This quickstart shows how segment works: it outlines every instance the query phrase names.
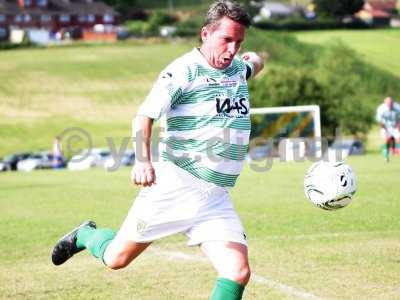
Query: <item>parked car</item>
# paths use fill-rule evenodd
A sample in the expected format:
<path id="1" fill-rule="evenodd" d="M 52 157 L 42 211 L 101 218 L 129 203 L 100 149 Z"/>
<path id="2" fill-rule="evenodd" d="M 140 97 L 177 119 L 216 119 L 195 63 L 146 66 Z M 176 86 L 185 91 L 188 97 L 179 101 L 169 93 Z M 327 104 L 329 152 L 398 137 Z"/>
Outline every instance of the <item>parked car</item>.
<path id="1" fill-rule="evenodd" d="M 1 160 L 0 163 L 0 172 L 5 171 L 6 171 L 4 162 Z"/>
<path id="2" fill-rule="evenodd" d="M 17 154 L 12 154 L 5 157 L 3 161 L 2 160 L 3 167 L 2 167 L 4 171 L 10 170 L 14 171 L 17 170 L 17 163 L 22 160 L 27 158 L 32 154 L 30 153 L 15 153 Z"/>
<path id="3" fill-rule="evenodd" d="M 0 41 L 4 41 L 8 40 L 9 34 L 8 30 L 6 28 L 2 27 L 0 27 Z"/>
<path id="4" fill-rule="evenodd" d="M 53 155 L 49 152 L 45 151 L 46 152 L 41 152 L 33 154 L 22 160 L 17 163 L 17 170 L 22 171 L 30 172 L 36 169 L 48 169 L 52 168 Z"/>
<path id="5" fill-rule="evenodd" d="M 340 139 L 338 140 L 333 142 L 331 146 L 330 146 L 325 154 L 329 159 L 331 161 L 335 161 L 343 159 L 350 155 L 361 155 L 365 153 L 364 145 L 363 144 L 360 140 L 354 139 Z"/>
<path id="6" fill-rule="evenodd" d="M 266 145 L 262 145 L 256 146 L 250 149 L 247 155 L 247 160 L 248 162 L 255 161 L 260 161 L 266 158 L 267 157 L 271 157 L 273 153 L 273 146 L 270 144 L 264 144 Z"/>
<path id="7" fill-rule="evenodd" d="M 110 151 L 105 149 L 100 149 L 94 148 L 96 149 L 87 149 L 83 151 L 79 154 L 72 157 L 70 161 L 68 162 L 67 167 L 70 170 L 85 170 L 94 167 L 99 166 L 103 167 L 105 162 L 111 155 Z"/>
<path id="8" fill-rule="evenodd" d="M 120 167 L 121 166 L 130 166 L 134 164 L 135 156 L 135 152 L 132 150 L 126 150 L 122 155 L 117 161 L 118 165 L 117 166 L 114 158 L 112 155 L 106 160 L 104 164 L 104 168 L 108 170 L 115 170 L 115 169 Z M 118 162 L 119 160 L 119 164 Z"/>

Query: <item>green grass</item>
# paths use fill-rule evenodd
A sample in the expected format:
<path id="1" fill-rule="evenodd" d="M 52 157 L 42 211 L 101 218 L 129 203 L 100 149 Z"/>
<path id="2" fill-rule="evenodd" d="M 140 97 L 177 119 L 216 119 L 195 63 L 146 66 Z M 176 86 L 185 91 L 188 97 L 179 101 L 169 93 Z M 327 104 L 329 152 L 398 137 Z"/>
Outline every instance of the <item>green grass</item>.
<path id="1" fill-rule="evenodd" d="M 297 32 L 294 34 L 300 41 L 320 45 L 325 45 L 339 40 L 355 50 L 359 53 L 364 61 L 390 73 L 399 77 L 400 75 L 400 59 L 399 55 L 400 51 L 400 29 L 388 29 L 386 30 L 344 30 L 322 31 L 317 31 Z"/>
<path id="2" fill-rule="evenodd" d="M 126 43 L 90 45 L 82 45 L 67 47 L 54 47 L 42 49 L 27 49 L 1 52 L 0 72 L 7 75 L 2 77 L 0 86 L 0 156 L 17 151 L 49 149 L 53 138 L 67 128 L 74 127 L 81 127 L 88 131 L 98 146 L 104 146 L 106 137 L 110 136 L 116 139 L 130 136 L 130 122 L 140 104 L 144 99 L 161 70 L 176 57 L 192 48 L 194 44 L 189 41 L 177 42 L 171 43 Z"/>
<path id="3" fill-rule="evenodd" d="M 305 199 L 302 186 L 304 172 L 311 163 L 275 163 L 268 173 L 255 173 L 248 165 L 231 194 L 247 231 L 252 269 L 255 274 L 317 296 L 323 299 L 396 299 L 399 294 L 398 279 L 400 275 L 398 252 L 400 245 L 400 210 L 398 176 L 400 169 L 400 158 L 396 157 L 387 165 L 379 154 L 353 157 L 347 161 L 354 167 L 358 180 L 358 190 L 352 205 L 335 212 L 327 212 L 315 207 Z M 0 283 L 0 299 L 133 299 L 207 299 L 215 277 L 215 271 L 205 262 L 170 259 L 159 251 L 173 251 L 200 256 L 198 248 L 186 248 L 184 236 L 176 236 L 159 241 L 127 268 L 118 272 L 108 270 L 87 253 L 81 253 L 61 267 L 51 265 L 50 253 L 55 241 L 64 233 L 84 219 L 92 218 L 101 225 L 118 229 L 139 189 L 129 184 L 129 168 L 110 173 L 97 169 L 82 172 L 54 171 L 38 171 L 31 173 L 0 173 Z M 275 288 L 251 281 L 246 291 L 245 299 L 298 299 Z"/>
<path id="4" fill-rule="evenodd" d="M 147 94 L 160 71 L 175 58 L 189 50 L 198 43 L 194 40 L 176 40 L 170 43 L 150 40 L 143 42 L 128 42 L 112 44 L 80 44 L 63 47 L 55 47 L 1 51 L 0 70 L 3 75 L 0 85 L 0 157 L 19 151 L 36 151 L 50 148 L 53 138 L 67 128 L 80 127 L 89 132 L 96 146 L 106 146 L 106 137 L 112 137 L 117 140 L 130 136 L 130 122 L 140 104 Z M 393 30 L 377 31 L 327 31 L 295 34 L 302 41 L 319 41 L 323 43 L 334 36 L 339 36 L 357 50 L 369 62 L 378 64 L 375 59 L 379 58 L 385 60 L 381 68 L 390 69 L 396 75 L 400 75 L 399 40 L 399 31 Z M 270 55 L 269 66 L 312 66 L 315 53 L 308 46 L 296 41 L 283 33 L 278 34 L 253 30 L 244 46 L 248 50 L 255 48 L 262 52 L 268 51 Z M 375 80 L 381 82 L 381 76 Z M 381 100 L 374 96 L 377 102 Z"/>

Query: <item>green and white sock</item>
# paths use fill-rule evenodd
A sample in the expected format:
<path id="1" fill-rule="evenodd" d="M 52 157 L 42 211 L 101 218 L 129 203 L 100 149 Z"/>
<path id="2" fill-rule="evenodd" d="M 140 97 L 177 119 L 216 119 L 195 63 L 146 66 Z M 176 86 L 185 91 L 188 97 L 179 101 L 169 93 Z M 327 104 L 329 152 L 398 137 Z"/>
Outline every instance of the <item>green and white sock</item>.
<path id="1" fill-rule="evenodd" d="M 242 299 L 243 292 L 245 287 L 236 282 L 226 278 L 218 278 L 215 286 L 212 292 L 212 294 L 210 300 L 238 300 Z"/>
<path id="2" fill-rule="evenodd" d="M 103 260 L 104 253 L 108 245 L 109 245 L 116 235 L 114 231 L 108 228 L 96 229 L 91 227 L 87 226 L 82 228 L 78 230 L 77 237 L 76 246 L 79 248 L 84 248 L 88 249 L 91 254 L 97 258 Z"/>

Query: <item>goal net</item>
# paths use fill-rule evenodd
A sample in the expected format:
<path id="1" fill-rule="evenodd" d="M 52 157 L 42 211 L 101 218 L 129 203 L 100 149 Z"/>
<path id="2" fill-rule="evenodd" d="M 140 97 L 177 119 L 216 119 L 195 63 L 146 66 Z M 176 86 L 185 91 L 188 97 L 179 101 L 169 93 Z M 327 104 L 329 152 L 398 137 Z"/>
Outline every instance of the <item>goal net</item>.
<path id="1" fill-rule="evenodd" d="M 315 105 L 309 105 L 305 106 L 269 107 L 250 109 L 251 116 L 252 128 L 249 155 L 250 159 L 258 158 L 264 156 L 278 156 L 283 160 L 290 160 L 301 159 L 307 157 L 320 157 L 321 153 L 321 135 L 320 112 L 319 106 Z"/>

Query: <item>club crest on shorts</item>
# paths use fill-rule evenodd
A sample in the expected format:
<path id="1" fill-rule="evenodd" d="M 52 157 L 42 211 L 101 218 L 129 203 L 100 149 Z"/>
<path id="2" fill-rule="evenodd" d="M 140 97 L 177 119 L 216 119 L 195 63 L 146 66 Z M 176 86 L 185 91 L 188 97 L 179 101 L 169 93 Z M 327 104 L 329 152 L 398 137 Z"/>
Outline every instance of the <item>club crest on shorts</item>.
<path id="1" fill-rule="evenodd" d="M 136 225 L 137 223 L 136 227 L 136 231 L 139 233 L 143 232 L 146 228 L 147 227 L 147 223 L 145 221 L 138 219 Z"/>

